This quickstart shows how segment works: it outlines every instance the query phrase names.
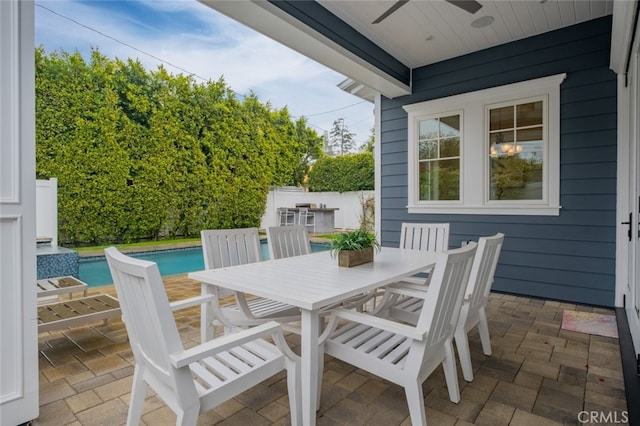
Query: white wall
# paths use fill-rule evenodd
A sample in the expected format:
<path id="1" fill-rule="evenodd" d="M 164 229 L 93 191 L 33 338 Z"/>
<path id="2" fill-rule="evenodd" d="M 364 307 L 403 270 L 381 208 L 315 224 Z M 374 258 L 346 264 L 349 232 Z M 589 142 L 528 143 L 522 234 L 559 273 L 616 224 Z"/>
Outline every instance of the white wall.
<path id="1" fill-rule="evenodd" d="M 48 180 L 36 180 L 36 234 L 37 238 L 50 238 L 52 247 L 58 246 L 58 219 L 57 196 L 57 178 L 52 178 Z"/>
<path id="2" fill-rule="evenodd" d="M 374 197 L 374 191 L 361 191 L 340 193 L 336 192 L 305 192 L 300 188 L 277 188 L 269 191 L 267 202 L 266 210 L 261 222 L 260 228 L 279 225 L 278 220 L 277 209 L 280 207 L 295 207 L 297 203 L 314 203 L 318 206 L 325 203 L 327 208 L 339 208 L 335 212 L 335 227 L 337 230 L 350 229 L 357 229 L 360 225 L 360 217 L 362 209 L 361 204 L 361 196 L 365 198 Z"/>

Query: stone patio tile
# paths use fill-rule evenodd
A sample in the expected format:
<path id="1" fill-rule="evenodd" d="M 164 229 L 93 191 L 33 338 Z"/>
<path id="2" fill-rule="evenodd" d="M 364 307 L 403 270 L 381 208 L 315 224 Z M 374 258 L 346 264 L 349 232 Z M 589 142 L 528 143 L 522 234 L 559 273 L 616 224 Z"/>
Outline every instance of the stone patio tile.
<path id="1" fill-rule="evenodd" d="M 536 401 L 537 391 L 519 385 L 500 381 L 489 398 L 492 401 L 498 402 L 516 408 L 522 409 L 530 412 Z"/>
<path id="2" fill-rule="evenodd" d="M 515 350 L 513 352 L 509 352 L 505 351 L 499 356 L 496 357 L 504 360 L 511 361 L 517 364 L 521 364 L 525 361 L 526 357 L 523 355 L 516 353 Z"/>
<path id="3" fill-rule="evenodd" d="M 341 387 L 350 392 L 352 392 L 370 380 L 369 378 L 362 375 L 357 372 L 352 372 L 352 373 L 344 377 L 335 384 L 340 387 Z"/>
<path id="4" fill-rule="evenodd" d="M 495 401 L 489 400 L 485 405 L 476 419 L 475 424 L 479 426 L 496 426 L 509 425 L 515 411 L 514 407 Z"/>
<path id="5" fill-rule="evenodd" d="M 528 346 L 526 345 L 536 346 L 541 345 L 557 347 L 565 347 L 567 342 L 565 338 L 556 337 L 532 332 L 528 332 L 525 337 L 522 345 Z"/>
<path id="6" fill-rule="evenodd" d="M 348 397 L 349 393 L 344 389 L 339 387 L 334 384 L 323 382 L 322 386 L 322 390 L 320 403 L 320 407 L 318 413 L 322 414 L 335 405 L 341 400 Z"/>
<path id="7" fill-rule="evenodd" d="M 529 373 L 541 376 L 546 378 L 557 379 L 561 367 L 557 364 L 552 362 L 544 362 L 537 359 L 526 359 L 522 365 L 521 370 Z"/>
<path id="8" fill-rule="evenodd" d="M 31 424 L 34 426 L 58 425 L 71 423 L 77 420 L 76 418 L 67 404 L 62 399 L 54 402 L 40 406 L 39 415 Z"/>
<path id="9" fill-rule="evenodd" d="M 94 390 L 89 390 L 69 397 L 64 400 L 69 407 L 73 413 L 79 412 L 95 406 L 102 403 L 104 401 L 96 393 Z"/>
<path id="10" fill-rule="evenodd" d="M 558 337 L 565 338 L 569 341 L 579 342 L 585 344 L 589 344 L 590 340 L 590 335 L 588 334 L 564 329 L 560 329 L 559 334 L 558 332 Z"/>
<path id="11" fill-rule="evenodd" d="M 290 407 L 287 402 L 286 406 L 282 404 L 278 401 L 274 401 L 258 411 L 258 414 L 268 419 L 269 421 L 274 422 L 285 417 L 290 415 Z"/>
<path id="12" fill-rule="evenodd" d="M 100 357 L 96 357 L 88 360 L 83 361 L 85 365 L 93 371 L 97 375 L 108 373 L 116 370 L 130 366 L 130 364 L 118 355 L 106 355 L 108 356 L 101 355 Z"/>
<path id="13" fill-rule="evenodd" d="M 365 404 L 369 404 L 381 395 L 389 386 L 383 382 L 378 380 L 368 380 L 367 382 L 352 392 L 347 395 L 348 398 L 361 403 Z"/>
<path id="14" fill-rule="evenodd" d="M 101 404 L 78 413 L 75 415 L 82 424 L 91 425 L 119 425 L 125 423 L 128 410 L 128 407 L 118 399 L 114 399 Z"/>
<path id="15" fill-rule="evenodd" d="M 427 424 L 430 425 L 447 426 L 458 425 L 459 423 L 457 418 L 449 413 L 438 410 L 430 407 L 426 407 L 426 414 Z"/>
<path id="16" fill-rule="evenodd" d="M 39 391 L 40 405 L 45 405 L 55 401 L 61 400 L 68 397 L 76 394 L 76 392 L 64 379 L 60 379 L 53 382 L 46 382 L 40 381 Z"/>
<path id="17" fill-rule="evenodd" d="M 369 420 L 373 417 L 374 411 L 368 406 L 349 399 L 343 399 L 323 414 L 341 424 L 356 425 L 363 425 L 368 424 Z"/>
<path id="18" fill-rule="evenodd" d="M 558 378 L 558 382 L 569 385 L 584 387 L 586 385 L 587 377 L 587 371 L 585 367 L 580 368 L 576 368 L 564 365 L 560 365 L 560 372 Z"/>
<path id="19" fill-rule="evenodd" d="M 478 371 L 478 373 L 501 380 L 512 382 L 521 366 L 520 362 L 508 360 L 501 358 L 491 357 L 485 361 Z"/>
<path id="20" fill-rule="evenodd" d="M 122 378 L 100 386 L 94 388 L 97 395 L 104 401 L 116 398 L 126 394 L 130 392 L 132 387 L 132 376 L 128 376 L 123 378 Z"/>
<path id="21" fill-rule="evenodd" d="M 65 375 L 65 378 L 67 382 L 73 386 L 77 383 L 85 381 L 90 379 L 95 378 L 95 377 L 94 373 L 90 370 L 85 369 L 85 370 L 77 374 L 69 375 Z"/>
<path id="22" fill-rule="evenodd" d="M 533 390 L 538 391 L 542 382 L 543 378 L 541 376 L 523 371 L 519 371 L 513 383 L 517 385 L 525 387 Z"/>
<path id="23" fill-rule="evenodd" d="M 94 374 L 85 365 L 74 358 L 72 358 L 71 361 L 65 363 L 55 368 L 49 368 L 41 370 L 41 373 L 46 376 L 49 381 L 53 381 L 70 376 L 74 376 L 80 374 Z"/>
<path id="24" fill-rule="evenodd" d="M 395 385 L 390 385 L 381 395 L 369 405 L 390 413 L 395 417 L 406 418 L 409 414 L 409 412 L 406 398 L 404 390 L 402 387 Z"/>
<path id="25" fill-rule="evenodd" d="M 619 363 L 614 364 L 604 367 L 593 365 L 588 365 L 588 376 L 593 375 L 599 377 L 609 378 L 614 379 L 621 381 L 623 380 L 623 374 L 620 361 Z"/>
<path id="26" fill-rule="evenodd" d="M 586 385 L 584 401 L 587 402 L 598 404 L 609 407 L 616 410 L 623 410 L 627 408 L 625 389 L 621 388 L 612 387 L 603 382 L 593 382 L 589 381 Z"/>
<path id="27" fill-rule="evenodd" d="M 566 348 L 554 348 L 551 358 L 551 361 L 562 365 L 573 367 L 579 369 L 586 369 L 586 365 L 588 364 L 588 352 L 577 352 L 573 350 L 569 350 Z"/>
<path id="28" fill-rule="evenodd" d="M 485 392 L 492 393 L 498 383 L 498 380 L 492 377 L 487 376 L 480 373 L 474 375 L 474 381 L 470 382 L 468 386 Z"/>
<path id="29" fill-rule="evenodd" d="M 559 422 L 543 417 L 533 414 L 529 412 L 518 409 L 517 408 L 511 422 L 512 425 L 523 426 L 560 426 L 564 423 Z"/>
<path id="30" fill-rule="evenodd" d="M 584 389 L 580 386 L 576 386 L 558 382 L 553 380 L 545 379 L 542 385 L 537 399 L 535 402 L 535 406 L 532 412 L 541 416 L 553 419 L 575 419 L 578 413 L 583 409 L 584 399 Z"/>
<path id="31" fill-rule="evenodd" d="M 262 408 L 281 397 L 283 393 L 281 390 L 274 386 L 264 386 L 262 383 L 236 396 L 236 399 L 248 407 L 256 411 Z"/>
<path id="32" fill-rule="evenodd" d="M 460 398 L 462 399 L 457 403 L 450 402 L 448 391 L 447 389 L 433 390 L 425 400 L 426 406 L 440 411 L 466 421 L 473 422 L 483 408 L 482 403 Z"/>
<path id="33" fill-rule="evenodd" d="M 237 412 L 245 408 L 245 406 L 236 399 L 232 398 L 224 402 L 217 406 L 213 409 L 219 416 L 223 418 L 227 418 L 231 416 Z"/>
<path id="34" fill-rule="evenodd" d="M 82 392 L 114 381 L 116 379 L 112 375 L 108 374 L 104 374 L 99 376 L 95 376 L 86 380 L 77 382 L 73 384 L 73 388 L 77 393 Z"/>
<path id="35" fill-rule="evenodd" d="M 471 386 L 467 386 L 461 393 L 461 398 L 465 400 L 476 402 L 482 404 L 486 403 L 490 396 L 491 392 L 484 391 Z"/>

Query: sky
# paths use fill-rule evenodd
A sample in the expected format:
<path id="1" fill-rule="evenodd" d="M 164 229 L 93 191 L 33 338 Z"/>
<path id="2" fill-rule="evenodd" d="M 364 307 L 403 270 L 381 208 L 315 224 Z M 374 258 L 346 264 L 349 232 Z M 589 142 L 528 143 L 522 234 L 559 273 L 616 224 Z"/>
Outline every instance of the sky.
<path id="1" fill-rule="evenodd" d="M 196 82 L 217 81 L 222 77 L 227 84 L 240 97 L 253 91 L 265 105 L 268 101 L 275 110 L 286 106 L 292 118 L 307 117 L 309 125 L 321 135 L 330 131 L 334 121 L 343 117 L 346 128 L 353 133 L 358 146 L 365 143 L 374 125 L 373 104 L 345 92 L 336 86 L 346 77 L 193 0 L 128 0 L 124 1 L 70 0 L 36 0 L 35 15 L 35 34 L 36 46 L 43 46 L 47 53 L 57 51 L 78 52 L 88 59 L 92 48 L 98 48 L 101 54 L 110 58 L 137 59 L 149 70 L 155 70 L 160 63 L 172 74 L 193 74 Z"/>

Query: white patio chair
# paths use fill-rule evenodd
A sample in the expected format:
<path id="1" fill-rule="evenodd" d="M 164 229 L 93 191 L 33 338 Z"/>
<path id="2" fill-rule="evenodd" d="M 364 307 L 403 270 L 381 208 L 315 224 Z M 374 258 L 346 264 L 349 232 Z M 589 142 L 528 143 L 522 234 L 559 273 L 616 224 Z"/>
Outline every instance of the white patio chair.
<path id="1" fill-rule="evenodd" d="M 419 250 L 434 252 L 448 250 L 449 246 L 449 223 L 403 223 L 402 227 L 399 247 L 404 249 Z M 415 284 L 424 284 L 428 277 L 409 277 L 402 281 Z M 423 273 L 428 273 L 428 270 Z"/>
<path id="2" fill-rule="evenodd" d="M 473 243 L 455 250 L 440 252 L 434 269 L 429 292 L 417 291 L 415 296 L 423 298 L 424 304 L 416 326 L 399 323 L 392 320 L 350 310 L 339 309 L 333 313 L 326 331 L 321 337 L 325 353 L 404 387 L 409 408 L 411 423 L 415 425 L 426 425 L 424 400 L 422 384 L 439 365 L 443 365 L 450 400 L 455 403 L 459 402 L 460 394 L 452 342 L 477 244 Z"/>
<path id="3" fill-rule="evenodd" d="M 308 210 L 308 208 L 299 208 L 298 223 L 299 225 L 303 225 L 306 227 L 311 227 L 311 231 L 315 233 L 315 213 Z"/>
<path id="4" fill-rule="evenodd" d="M 442 251 L 448 249 L 449 241 L 449 223 L 403 223 L 401 231 L 400 248 L 416 250 L 433 251 Z"/>
<path id="5" fill-rule="evenodd" d="M 282 226 L 290 226 L 295 225 L 295 213 L 287 208 L 278 208 L 279 220 L 279 225 Z"/>
<path id="6" fill-rule="evenodd" d="M 479 238 L 478 245 L 461 310 L 460 317 L 455 334 L 455 341 L 459 356 L 463 375 L 466 381 L 473 381 L 473 374 L 468 339 L 468 333 L 477 325 L 484 354 L 488 356 L 492 354 L 486 311 L 490 291 L 504 238 L 502 232 L 492 236 Z M 404 285 L 397 288 L 391 287 L 386 290 L 400 296 L 395 302 L 380 313 L 381 315 L 413 324 L 417 323 L 424 299 L 420 297 L 414 297 L 408 286 Z"/>
<path id="7" fill-rule="evenodd" d="M 311 246 L 309 241 L 307 229 L 304 225 L 297 225 L 293 226 L 289 226 L 269 227 L 266 229 L 269 257 L 272 260 L 307 254 L 311 253 Z"/>
<path id="8" fill-rule="evenodd" d="M 286 368 L 292 424 L 301 424 L 301 408 L 298 396 L 301 391 L 299 382 L 300 360 L 287 346 L 280 326 L 274 322 L 267 323 L 255 328 L 224 336 L 184 350 L 172 313 L 172 309 L 212 302 L 213 296 L 201 296 L 170 305 L 158 268 L 156 263 L 128 257 L 111 246 L 105 253 L 119 299 L 135 362 L 127 425 L 139 425 L 148 384 L 157 394 L 177 415 L 176 425 L 195 425 L 200 414 L 249 389 Z M 271 337 L 276 344 L 269 343 L 261 337 Z"/>
<path id="9" fill-rule="evenodd" d="M 447 250 L 449 245 L 449 223 L 402 223 L 401 234 L 399 248 L 405 249 L 435 252 Z M 373 299 L 371 313 L 378 313 L 387 308 L 395 304 L 400 300 L 405 299 L 412 306 L 410 299 L 404 297 L 398 292 L 392 292 L 386 291 L 381 298 Z M 414 288 L 418 290 L 422 287 L 427 285 L 430 278 L 429 272 L 432 270 L 428 269 L 414 276 L 404 278 L 403 280 L 395 284 L 396 287 L 403 286 L 410 289 Z M 416 310 L 420 309 L 422 305 L 417 305 Z M 406 320 L 401 317 L 396 319 Z M 414 300 L 414 304 L 419 302 Z"/>
<path id="10" fill-rule="evenodd" d="M 287 323 L 300 321 L 301 317 L 299 308 L 264 298 L 252 296 L 248 296 L 241 292 L 226 292 L 214 286 L 214 291 L 219 302 L 221 297 L 231 294 L 235 295 L 235 302 L 222 305 L 217 304 L 214 308 L 215 316 L 214 323 L 224 325 L 226 333 L 234 327 L 246 327 L 255 326 L 271 320 L 277 321 L 288 331 L 297 331 L 297 328 L 288 327 Z M 246 264 L 261 261 L 261 252 L 258 228 L 244 228 L 242 229 L 216 230 L 201 230 L 201 236 L 205 269 L 211 269 Z"/>

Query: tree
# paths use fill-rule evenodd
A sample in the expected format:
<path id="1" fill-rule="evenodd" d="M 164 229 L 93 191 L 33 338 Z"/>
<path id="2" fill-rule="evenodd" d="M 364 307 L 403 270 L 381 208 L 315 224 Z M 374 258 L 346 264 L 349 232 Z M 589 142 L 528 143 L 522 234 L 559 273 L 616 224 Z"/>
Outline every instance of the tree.
<path id="1" fill-rule="evenodd" d="M 305 179 L 309 174 L 312 164 L 324 156 L 323 146 L 324 142 L 324 137 L 317 134 L 314 130 L 307 126 L 307 119 L 301 116 L 295 123 L 295 127 L 296 137 L 302 145 L 303 149 L 302 157 L 298 165 L 294 170 L 288 184 L 292 186 L 300 186 L 304 184 Z"/>
<path id="2" fill-rule="evenodd" d="M 362 145 L 360 147 L 360 151 L 374 153 L 375 141 L 375 129 L 371 127 L 369 137 L 366 142 Z"/>
<path id="3" fill-rule="evenodd" d="M 352 152 L 356 147 L 356 143 L 354 139 L 355 134 L 349 131 L 344 122 L 344 118 L 339 118 L 334 121 L 329 136 L 328 147 L 327 145 L 329 155 L 343 155 Z"/>

